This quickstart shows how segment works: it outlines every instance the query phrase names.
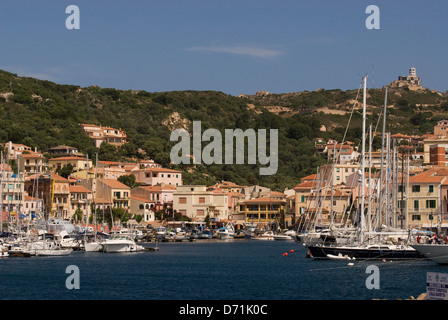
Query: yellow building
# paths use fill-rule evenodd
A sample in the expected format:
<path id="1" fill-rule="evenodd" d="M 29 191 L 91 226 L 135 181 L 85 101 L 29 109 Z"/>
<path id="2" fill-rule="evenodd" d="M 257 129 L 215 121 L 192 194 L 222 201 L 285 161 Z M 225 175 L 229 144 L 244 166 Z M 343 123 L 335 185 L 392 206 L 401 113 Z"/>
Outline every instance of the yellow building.
<path id="1" fill-rule="evenodd" d="M 244 215 L 246 223 L 268 223 L 270 222 L 285 223 L 286 200 L 269 197 L 262 197 L 248 200 L 244 200 L 239 203 L 239 214 Z"/>
<path id="2" fill-rule="evenodd" d="M 407 194 L 407 212 L 408 226 L 412 228 L 435 228 L 440 224 L 443 212 L 441 197 L 441 190 L 442 184 L 448 179 L 448 170 L 446 169 L 432 168 L 409 178 L 409 188 Z"/>
<path id="3" fill-rule="evenodd" d="M 92 168 L 92 161 L 89 159 L 88 161 L 86 158 L 73 156 L 69 156 L 67 157 L 52 158 L 47 161 L 49 166 L 52 170 L 54 173 L 57 169 L 61 169 L 69 164 L 73 165 L 73 171 L 77 171 L 86 170 Z"/>

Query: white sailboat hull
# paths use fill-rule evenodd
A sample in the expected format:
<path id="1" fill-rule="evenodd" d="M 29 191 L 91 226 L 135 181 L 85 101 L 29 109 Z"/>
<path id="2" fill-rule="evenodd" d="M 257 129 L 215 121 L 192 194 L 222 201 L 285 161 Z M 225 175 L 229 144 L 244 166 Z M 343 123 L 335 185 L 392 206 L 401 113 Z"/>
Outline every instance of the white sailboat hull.
<path id="1" fill-rule="evenodd" d="M 40 250 L 36 250 L 36 255 L 39 256 L 62 256 L 69 255 L 74 251 L 71 249 L 44 249 Z"/>
<path id="2" fill-rule="evenodd" d="M 410 246 L 412 246 L 412 247 L 425 257 L 439 264 L 448 264 L 448 245 L 446 244 L 415 244 Z"/>

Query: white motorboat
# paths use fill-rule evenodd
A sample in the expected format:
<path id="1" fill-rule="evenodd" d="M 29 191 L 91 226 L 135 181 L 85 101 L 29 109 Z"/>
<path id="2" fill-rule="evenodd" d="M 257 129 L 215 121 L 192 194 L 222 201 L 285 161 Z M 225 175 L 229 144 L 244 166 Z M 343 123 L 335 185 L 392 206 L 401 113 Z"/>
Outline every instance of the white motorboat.
<path id="1" fill-rule="evenodd" d="M 103 242 L 97 241 L 92 241 L 88 242 L 85 242 L 84 245 L 84 251 L 89 252 L 100 252 L 103 250 L 102 243 Z"/>
<path id="2" fill-rule="evenodd" d="M 217 234 L 218 239 L 222 239 L 221 240 L 225 239 L 229 239 L 233 238 L 234 234 L 235 233 L 231 230 L 227 228 L 223 227 L 222 227 L 218 229 Z"/>
<path id="3" fill-rule="evenodd" d="M 274 240 L 274 233 L 271 231 L 267 231 L 262 234 L 261 235 L 252 237 L 253 240 L 267 240 L 269 241 Z"/>
<path id="4" fill-rule="evenodd" d="M 412 244 L 411 246 L 422 255 L 426 258 L 427 258 L 439 264 L 448 264 L 448 244 Z"/>
<path id="5" fill-rule="evenodd" d="M 104 252 L 134 252 L 143 251 L 144 247 L 136 244 L 135 240 L 130 235 L 124 234 L 115 234 L 108 238 L 102 243 L 102 247 Z"/>
<path id="6" fill-rule="evenodd" d="M 274 237 L 274 240 L 282 240 L 284 241 L 295 240 L 296 235 L 297 235 L 295 231 L 291 230 L 289 230 L 285 232 L 280 234 L 276 234 L 272 237 Z"/>

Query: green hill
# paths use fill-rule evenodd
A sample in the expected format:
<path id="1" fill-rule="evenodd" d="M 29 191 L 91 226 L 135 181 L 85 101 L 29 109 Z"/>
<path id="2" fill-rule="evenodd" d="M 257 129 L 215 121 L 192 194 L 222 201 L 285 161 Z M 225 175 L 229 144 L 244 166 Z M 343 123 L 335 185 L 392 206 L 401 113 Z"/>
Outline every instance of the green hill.
<path id="1" fill-rule="evenodd" d="M 97 86 L 84 87 L 56 84 L 52 82 L 23 77 L 0 70 L 0 142 L 10 141 L 36 147 L 44 153 L 50 148 L 61 144 L 73 146 L 92 157 L 98 151 L 100 160 L 122 160 L 126 158 L 149 157 L 164 166 L 185 170 L 184 184 L 211 184 L 220 180 L 229 180 L 242 185 L 261 184 L 281 191 L 286 187 L 293 187 L 301 177 L 315 172 L 317 166 L 327 161 L 316 153 L 313 141 L 314 137 L 342 139 L 353 103 L 358 91 L 325 90 L 282 94 L 261 94 L 237 97 L 214 91 L 188 91 L 152 92 L 101 88 Z M 213 128 L 220 130 L 224 134 L 224 129 L 279 129 L 279 165 L 277 174 L 270 176 L 259 176 L 259 165 L 221 165 L 171 166 L 169 152 L 176 143 L 169 140 L 171 130 L 182 125 L 189 127 L 194 120 L 202 120 L 202 130 Z M 430 132 L 436 120 L 440 120 L 448 109 L 447 99 L 444 95 L 426 90 L 416 92 L 404 89 L 394 89 L 389 92 L 388 105 L 395 105 L 388 110 L 388 125 L 392 133 L 400 132 L 416 134 Z M 98 150 L 80 128 L 81 123 L 98 124 L 119 128 L 127 133 L 129 143 L 117 151 L 104 143 Z M 384 91 L 380 89 L 371 89 L 367 101 L 372 115 L 369 120 L 376 124 L 384 102 Z M 347 139 L 356 142 L 360 140 L 361 113 L 359 107 L 354 113 Z M 323 124 L 328 128 L 326 132 L 319 131 Z"/>

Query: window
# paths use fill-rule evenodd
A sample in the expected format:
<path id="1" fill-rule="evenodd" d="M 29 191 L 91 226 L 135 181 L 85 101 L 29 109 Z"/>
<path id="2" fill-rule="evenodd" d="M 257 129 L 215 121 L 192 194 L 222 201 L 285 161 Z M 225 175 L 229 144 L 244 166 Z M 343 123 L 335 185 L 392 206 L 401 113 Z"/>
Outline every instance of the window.
<path id="1" fill-rule="evenodd" d="M 419 200 L 414 200 L 414 210 L 418 211 L 419 209 Z"/>
<path id="2" fill-rule="evenodd" d="M 305 195 L 302 195 L 301 198 L 301 202 L 304 203 L 305 201 Z"/>
<path id="3" fill-rule="evenodd" d="M 186 202 L 186 197 L 180 197 L 179 200 L 179 204 L 185 204 Z"/>
<path id="4" fill-rule="evenodd" d="M 412 220 L 416 221 L 420 221 L 421 219 L 421 215 L 412 215 Z"/>
<path id="5" fill-rule="evenodd" d="M 436 200 L 426 200 L 426 208 L 436 208 Z"/>
<path id="6" fill-rule="evenodd" d="M 412 185 L 412 192 L 418 192 L 416 193 L 420 192 L 420 185 Z"/>
<path id="7" fill-rule="evenodd" d="M 205 203 L 205 197 L 199 197 L 199 203 Z"/>
<path id="8" fill-rule="evenodd" d="M 204 216 L 204 210 L 202 209 L 197 209 L 197 213 L 196 211 L 197 215 L 198 216 Z"/>
<path id="9" fill-rule="evenodd" d="M 429 185 L 429 191 L 430 193 L 434 192 L 434 185 Z"/>

